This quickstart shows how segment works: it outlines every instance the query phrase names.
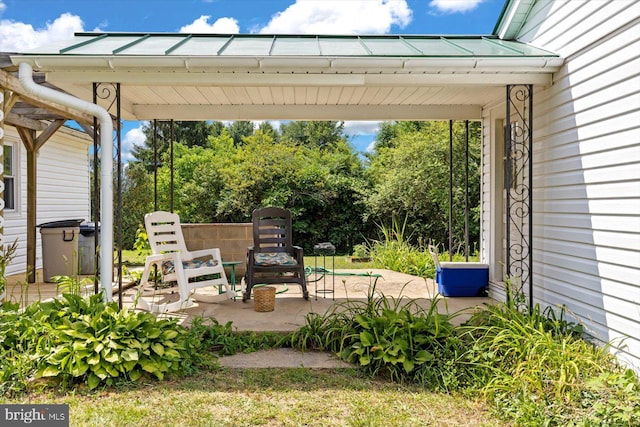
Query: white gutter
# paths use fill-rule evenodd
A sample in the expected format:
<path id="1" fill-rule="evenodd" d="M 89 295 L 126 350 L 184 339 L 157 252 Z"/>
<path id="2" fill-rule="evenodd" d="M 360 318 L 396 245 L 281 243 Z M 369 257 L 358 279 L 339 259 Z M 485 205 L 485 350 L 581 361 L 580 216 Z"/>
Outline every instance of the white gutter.
<path id="1" fill-rule="evenodd" d="M 231 72 L 282 73 L 290 76 L 292 72 L 301 74 L 372 73 L 413 73 L 422 72 L 429 73 L 445 71 L 474 72 L 482 72 L 484 67 L 490 67 L 492 71 L 517 72 L 540 72 L 545 73 L 556 72 L 563 63 L 563 59 L 550 54 L 549 56 L 477 57 L 320 57 L 313 56 L 295 57 L 238 57 L 232 56 L 226 57 L 196 56 L 190 57 L 142 56 L 36 56 L 20 57 L 20 60 L 27 61 L 39 67 L 49 68 L 56 81 L 70 81 L 76 83 L 78 77 L 84 83 L 97 73 L 107 73 L 112 77 L 114 72 L 121 71 L 123 79 L 135 78 L 137 71 L 142 71 L 146 82 L 152 82 L 156 75 L 168 77 L 168 82 L 173 82 L 172 78 L 191 74 L 190 78 L 198 79 L 197 75 L 207 71 L 213 73 L 214 78 L 221 73 Z M 154 73 L 148 73 L 149 68 L 156 69 Z M 211 75 L 200 76 L 205 80 Z"/>
<path id="2" fill-rule="evenodd" d="M 35 83 L 32 76 L 33 70 L 30 64 L 24 62 L 19 64 L 19 80 L 27 93 L 35 97 L 39 97 L 92 115 L 98 119 L 100 127 L 100 143 L 102 148 L 101 165 L 101 209 L 100 228 L 104 231 L 100 233 L 100 282 L 103 289 L 105 301 L 112 301 L 113 255 L 113 215 L 112 158 L 111 153 L 112 147 L 113 127 L 111 117 L 107 111 L 98 105 L 89 102 Z"/>

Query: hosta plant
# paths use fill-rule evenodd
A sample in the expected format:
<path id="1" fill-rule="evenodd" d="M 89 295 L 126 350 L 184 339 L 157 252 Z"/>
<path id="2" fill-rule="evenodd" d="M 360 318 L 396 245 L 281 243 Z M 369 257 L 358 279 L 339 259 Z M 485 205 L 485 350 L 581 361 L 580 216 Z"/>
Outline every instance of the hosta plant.
<path id="1" fill-rule="evenodd" d="M 111 385 L 120 380 L 137 380 L 147 373 L 161 379 L 167 374 L 188 371 L 191 367 L 189 352 L 188 335 L 175 319 L 158 319 L 152 314 L 119 309 L 116 303 L 104 303 L 100 294 L 85 298 L 76 295 L 66 294 L 61 299 L 41 304 L 42 322 L 48 326 L 47 339 L 52 344 L 39 362 L 36 377 L 57 377 L 64 381 L 85 381 L 91 390 L 101 384 Z"/>

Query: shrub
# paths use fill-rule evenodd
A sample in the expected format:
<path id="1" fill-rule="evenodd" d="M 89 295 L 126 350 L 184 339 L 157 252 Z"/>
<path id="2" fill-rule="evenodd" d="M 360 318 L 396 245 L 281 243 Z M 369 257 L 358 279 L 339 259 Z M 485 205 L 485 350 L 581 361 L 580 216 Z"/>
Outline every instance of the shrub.
<path id="1" fill-rule="evenodd" d="M 34 305 L 29 306 L 20 314 L 18 304 L 5 302 L 0 307 L 0 392 L 4 395 L 16 395 L 27 389 L 27 383 L 33 374 L 39 355 L 37 349 L 38 345 L 46 345 L 46 327 L 36 320 L 34 316 L 38 308 Z"/>

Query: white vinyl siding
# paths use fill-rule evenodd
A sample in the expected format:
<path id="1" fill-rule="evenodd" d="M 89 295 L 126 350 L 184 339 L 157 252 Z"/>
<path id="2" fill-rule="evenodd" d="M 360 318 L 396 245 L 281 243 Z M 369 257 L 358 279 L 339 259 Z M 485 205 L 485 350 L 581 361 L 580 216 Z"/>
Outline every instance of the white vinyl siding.
<path id="1" fill-rule="evenodd" d="M 37 156 L 37 224 L 49 221 L 76 218 L 89 219 L 90 205 L 89 164 L 89 149 L 91 142 L 86 134 L 66 128 L 61 128 L 43 145 Z M 5 139 L 14 144 L 14 150 L 19 151 L 19 183 L 15 212 L 5 212 L 5 222 L 4 237 L 6 243 L 11 243 L 17 239 L 19 244 L 16 259 L 7 267 L 7 275 L 26 272 L 26 237 L 27 229 L 26 220 L 27 176 L 26 151 L 13 127 L 5 126 Z M 40 232 L 37 228 L 36 268 L 42 267 Z"/>
<path id="2" fill-rule="evenodd" d="M 640 3 L 633 1 L 537 1 L 517 39 L 557 53 L 566 58 L 564 67 L 554 75 L 552 86 L 534 94 L 534 153 L 533 160 L 534 182 L 534 300 L 545 305 L 566 305 L 569 311 L 586 324 L 588 330 L 601 341 L 614 341 L 621 360 L 640 370 L 640 209 L 640 47 Z"/>

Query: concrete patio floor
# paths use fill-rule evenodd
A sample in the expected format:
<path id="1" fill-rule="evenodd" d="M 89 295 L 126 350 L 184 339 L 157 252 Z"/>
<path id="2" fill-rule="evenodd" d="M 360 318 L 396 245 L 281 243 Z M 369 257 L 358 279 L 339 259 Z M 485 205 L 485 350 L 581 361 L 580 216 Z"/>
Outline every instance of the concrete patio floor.
<path id="1" fill-rule="evenodd" d="M 321 281 L 308 283 L 308 288 L 310 295 L 309 300 L 303 299 L 301 289 L 298 285 L 289 285 L 285 292 L 283 285 L 275 285 L 277 291 L 274 310 L 270 312 L 256 312 L 253 299 L 245 302 L 239 297 L 235 300 L 223 299 L 214 303 L 197 302 L 192 306 L 170 315 L 180 319 L 187 326 L 195 316 L 207 318 L 212 317 L 222 324 L 231 321 L 237 331 L 263 331 L 286 332 L 295 330 L 304 325 L 306 315 L 311 312 L 323 314 L 341 304 L 348 303 L 365 302 L 374 285 L 376 294 L 395 300 L 401 299 L 399 303 L 404 304 L 412 300 L 422 307 L 428 309 L 437 293 L 437 287 L 433 280 L 387 270 L 374 269 L 372 270 L 336 270 L 334 293 L 320 292 L 324 289 L 331 289 L 334 276 L 326 275 Z M 461 323 L 467 319 L 476 307 L 493 300 L 484 297 L 462 298 L 445 298 L 437 295 L 437 308 L 440 313 L 461 313 L 454 319 L 454 323 Z M 126 291 L 124 300 L 129 304 L 136 290 L 132 289 Z M 162 295 L 168 302 L 177 297 L 177 294 L 169 295 Z M 370 273 L 381 277 L 363 277 L 362 273 Z M 203 289 L 196 292 L 207 292 Z"/>
<path id="2" fill-rule="evenodd" d="M 484 297 L 465 297 L 447 298 L 437 295 L 437 287 L 433 280 L 387 270 L 377 269 L 336 270 L 336 276 L 328 275 L 316 282 L 311 282 L 307 285 L 311 297 L 307 300 L 303 299 L 300 287 L 296 285 L 289 285 L 286 291 L 282 285 L 275 285 L 277 292 L 274 312 L 256 312 L 253 299 L 243 303 L 239 296 L 235 301 L 221 297 L 218 302 L 210 303 L 197 302 L 189 308 L 170 314 L 179 319 L 182 324 L 187 325 L 197 316 L 208 318 L 212 317 L 222 324 L 231 321 L 237 331 L 263 331 L 286 332 L 292 331 L 304 325 L 306 315 L 311 312 L 322 314 L 335 308 L 336 304 L 364 302 L 375 284 L 375 293 L 394 300 L 401 299 L 401 305 L 413 299 L 417 304 L 426 309 L 431 306 L 433 298 L 437 296 L 437 308 L 440 313 L 460 313 L 452 320 L 457 324 L 464 322 L 476 308 L 494 300 Z M 7 285 L 8 294 L 7 299 L 19 303 L 23 306 L 38 300 L 45 300 L 58 295 L 55 283 L 37 283 L 26 285 L 24 278 L 19 275 L 9 277 Z M 130 288 L 123 293 L 123 306 L 131 307 L 137 288 Z M 176 299 L 178 295 L 173 287 L 161 295 L 168 300 Z M 201 289 L 197 292 L 212 295 L 218 291 L 212 289 Z M 330 289 L 335 278 L 335 293 L 320 292 L 324 289 Z M 377 278 L 362 276 L 367 273 L 381 276 Z M 114 300 L 119 297 L 114 291 Z M 315 280 L 313 274 L 309 280 Z"/>

